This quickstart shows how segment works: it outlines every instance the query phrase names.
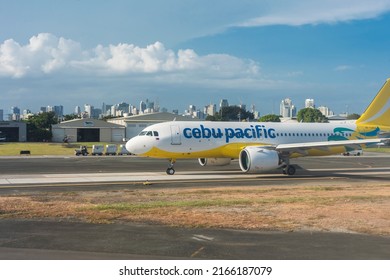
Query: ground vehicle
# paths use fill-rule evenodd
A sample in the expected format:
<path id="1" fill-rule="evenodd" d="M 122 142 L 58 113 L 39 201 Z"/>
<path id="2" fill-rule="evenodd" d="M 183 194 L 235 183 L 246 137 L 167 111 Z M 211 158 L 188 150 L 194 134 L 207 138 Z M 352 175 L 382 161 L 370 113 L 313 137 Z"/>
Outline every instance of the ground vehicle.
<path id="1" fill-rule="evenodd" d="M 126 149 L 125 145 L 121 144 L 119 147 L 119 150 L 118 155 L 128 155 L 131 153 Z"/>
<path id="2" fill-rule="evenodd" d="M 86 146 L 80 146 L 80 148 L 79 149 L 75 149 L 75 155 L 77 156 L 84 155 L 82 156 L 87 156 L 89 154 Z"/>
<path id="3" fill-rule="evenodd" d="M 105 155 L 116 155 L 117 153 L 117 146 L 112 144 L 108 145 L 106 145 L 106 150 Z"/>
<path id="4" fill-rule="evenodd" d="M 342 155 L 347 156 L 359 156 L 363 154 L 363 150 L 359 149 L 358 150 L 354 150 L 343 153 Z"/>
<path id="5" fill-rule="evenodd" d="M 93 145 L 92 147 L 92 151 L 91 155 L 101 155 L 99 156 L 103 155 L 104 151 L 104 146 L 102 145 Z"/>

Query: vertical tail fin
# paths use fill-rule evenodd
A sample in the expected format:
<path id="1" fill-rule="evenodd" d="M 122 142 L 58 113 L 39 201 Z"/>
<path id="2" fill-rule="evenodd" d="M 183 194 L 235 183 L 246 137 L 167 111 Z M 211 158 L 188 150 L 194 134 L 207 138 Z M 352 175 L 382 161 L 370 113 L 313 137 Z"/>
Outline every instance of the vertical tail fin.
<path id="1" fill-rule="evenodd" d="M 361 116 L 356 122 L 357 126 L 378 127 L 382 129 L 384 128 L 390 129 L 390 78 L 388 78 L 374 99 L 370 104 L 365 111 Z"/>

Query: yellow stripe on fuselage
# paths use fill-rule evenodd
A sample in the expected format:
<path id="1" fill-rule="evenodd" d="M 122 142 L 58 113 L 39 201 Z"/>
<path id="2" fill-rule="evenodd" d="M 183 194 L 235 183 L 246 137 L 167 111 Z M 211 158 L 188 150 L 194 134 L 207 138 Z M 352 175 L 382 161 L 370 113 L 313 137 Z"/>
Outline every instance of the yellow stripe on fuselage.
<path id="1" fill-rule="evenodd" d="M 149 151 L 139 156 L 143 156 L 157 158 L 179 159 L 188 158 L 238 158 L 240 152 L 244 147 L 251 146 L 270 146 L 263 143 L 253 142 L 255 143 L 233 143 L 227 144 L 217 148 L 207 150 L 197 151 L 175 152 L 166 151 L 158 148 L 154 146 Z"/>
<path id="2" fill-rule="evenodd" d="M 260 146 L 269 147 L 269 145 L 264 143 L 230 143 L 217 148 L 213 149 L 206 150 L 193 152 L 194 151 L 182 152 L 172 152 L 160 149 L 154 146 L 152 149 L 145 153 L 140 155 L 140 156 L 157 158 L 172 159 L 204 158 L 230 158 L 235 159 L 239 158 L 239 154 L 241 150 L 248 146 Z M 292 153 L 289 158 L 295 158 L 305 156 L 324 156 L 337 154 L 346 152 L 345 147 L 330 147 L 325 149 L 319 149 L 313 148 L 305 150 L 305 154 L 299 153 Z"/>

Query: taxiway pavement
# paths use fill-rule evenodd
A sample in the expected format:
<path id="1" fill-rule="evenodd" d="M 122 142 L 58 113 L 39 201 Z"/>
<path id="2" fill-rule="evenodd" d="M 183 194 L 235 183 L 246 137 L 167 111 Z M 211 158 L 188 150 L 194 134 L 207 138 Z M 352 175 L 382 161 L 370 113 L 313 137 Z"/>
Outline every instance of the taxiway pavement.
<path id="1" fill-rule="evenodd" d="M 340 232 L 274 232 L 246 231 L 223 229 L 198 229 L 176 228 L 146 224 L 117 224 L 101 225 L 64 221 L 22 220 L 0 219 L 0 259 L 189 259 L 193 258 L 200 259 L 390 259 L 390 237 L 377 236 Z M 129 157 L 0 157 L 0 195 L 25 193 L 29 191 L 50 191 L 107 189 L 139 187 L 146 181 L 152 182 L 154 188 L 205 186 L 252 185 L 298 185 L 303 183 L 332 181 L 369 183 L 371 181 L 390 182 L 390 156 L 385 154 L 369 154 L 361 157 L 349 157 L 303 158 L 292 161 L 300 166 L 296 176 L 288 177 L 277 172 L 258 175 L 241 174 L 236 163 L 226 167 L 202 167 L 194 160 L 183 160 L 176 163 L 176 175 L 170 176 L 165 174 L 167 161 Z"/>

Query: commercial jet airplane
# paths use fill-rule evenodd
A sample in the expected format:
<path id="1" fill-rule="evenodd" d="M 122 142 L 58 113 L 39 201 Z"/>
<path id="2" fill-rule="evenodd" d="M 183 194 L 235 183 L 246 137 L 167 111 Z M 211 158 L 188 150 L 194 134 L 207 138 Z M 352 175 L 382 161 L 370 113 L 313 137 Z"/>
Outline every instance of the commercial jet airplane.
<path id="1" fill-rule="evenodd" d="M 343 153 L 364 147 L 389 141 L 390 123 L 390 78 L 385 83 L 361 117 L 354 123 L 279 123 L 243 122 L 173 121 L 151 125 L 143 130 L 139 135 L 132 138 L 126 143 L 126 149 L 133 154 L 145 157 L 169 159 L 169 165 L 166 173 L 172 176 L 175 172 L 173 166 L 177 159 L 183 159 L 198 158 L 200 165 L 229 165 L 232 159 L 238 159 L 241 170 L 248 173 L 260 173 L 278 168 L 282 169 L 284 174 L 295 175 L 296 168 L 289 163 L 291 158 L 307 156 L 322 156 Z"/>

